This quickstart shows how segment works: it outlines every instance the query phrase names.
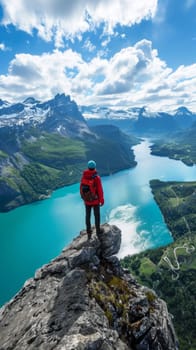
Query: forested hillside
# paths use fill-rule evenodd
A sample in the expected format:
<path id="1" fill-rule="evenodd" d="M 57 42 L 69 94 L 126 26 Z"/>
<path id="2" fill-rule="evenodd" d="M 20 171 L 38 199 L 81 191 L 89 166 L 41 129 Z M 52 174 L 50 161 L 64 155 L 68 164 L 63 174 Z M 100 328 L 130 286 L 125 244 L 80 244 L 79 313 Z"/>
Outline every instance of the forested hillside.
<path id="1" fill-rule="evenodd" d="M 190 166 L 194 164 L 196 164 L 196 123 L 194 123 L 192 127 L 185 131 L 174 134 L 170 137 L 158 140 L 155 140 L 154 143 L 151 148 L 152 152 L 152 154 L 160 156 L 167 156 L 170 158 L 180 160 L 184 162 L 185 164 Z"/>
<path id="2" fill-rule="evenodd" d="M 83 170 L 87 165 L 87 160 L 92 158 L 96 160 L 99 171 L 101 175 L 106 175 L 127 168 L 132 167 L 136 165 L 133 152 L 129 149 L 134 143 L 131 138 L 123 136 L 122 132 L 117 132 L 114 138 L 114 127 L 110 127 L 111 135 L 108 133 L 107 137 L 102 137 L 98 135 L 82 138 L 72 138 L 57 134 L 57 132 L 53 133 L 44 132 L 34 128 L 24 132 L 21 131 L 16 133 L 13 128 L 6 133 L 4 132 L 1 139 L 0 160 L 0 211 L 7 211 L 20 205 L 44 198 L 50 194 L 55 189 L 67 185 L 75 183 L 79 181 Z"/>

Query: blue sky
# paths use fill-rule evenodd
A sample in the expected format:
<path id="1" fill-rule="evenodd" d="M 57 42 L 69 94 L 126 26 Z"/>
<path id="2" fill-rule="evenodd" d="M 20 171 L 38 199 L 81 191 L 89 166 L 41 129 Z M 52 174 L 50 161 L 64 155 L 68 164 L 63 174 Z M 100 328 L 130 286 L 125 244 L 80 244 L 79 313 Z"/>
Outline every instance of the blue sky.
<path id="1" fill-rule="evenodd" d="M 183 105 L 187 107 L 192 111 L 196 111 L 196 0 L 71 0 L 0 0 L 0 98 L 12 102 L 21 101 L 30 96 L 43 101 L 51 98 L 58 93 L 69 95 L 80 105 L 98 104 L 122 108 L 147 106 L 152 110 L 172 110 Z"/>

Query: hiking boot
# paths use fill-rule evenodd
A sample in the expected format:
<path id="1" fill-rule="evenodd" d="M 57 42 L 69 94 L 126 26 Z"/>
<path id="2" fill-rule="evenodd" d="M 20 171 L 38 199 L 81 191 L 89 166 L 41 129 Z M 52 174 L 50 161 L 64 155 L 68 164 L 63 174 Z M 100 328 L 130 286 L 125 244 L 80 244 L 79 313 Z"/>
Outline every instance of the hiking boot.
<path id="1" fill-rule="evenodd" d="M 92 233 L 88 233 L 88 241 L 91 239 L 92 235 Z"/>
<path id="2" fill-rule="evenodd" d="M 88 230 L 90 231 L 87 231 L 88 240 L 90 240 L 92 236 L 92 230 Z"/>
<path id="3" fill-rule="evenodd" d="M 101 228 L 96 232 L 97 236 L 99 236 L 104 233 L 104 229 L 102 228 Z"/>

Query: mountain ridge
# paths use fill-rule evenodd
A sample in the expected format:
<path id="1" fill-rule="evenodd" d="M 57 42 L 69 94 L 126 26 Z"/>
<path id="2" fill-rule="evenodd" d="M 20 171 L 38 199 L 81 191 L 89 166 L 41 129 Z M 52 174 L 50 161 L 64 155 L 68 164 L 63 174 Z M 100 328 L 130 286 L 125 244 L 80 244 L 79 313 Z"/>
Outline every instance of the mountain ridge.
<path id="1" fill-rule="evenodd" d="M 0 309 L 0 349 L 31 350 L 36 348 L 45 349 L 85 350 L 89 349 L 96 350 L 140 350 L 148 348 L 152 350 L 179 350 L 178 343 L 170 316 L 165 302 L 157 297 L 153 290 L 139 285 L 127 271 L 122 269 L 118 259 L 115 255 L 119 250 L 121 242 L 121 232 L 117 227 L 106 223 L 102 227 L 104 231 L 97 240 L 94 228 L 91 241 L 87 241 L 86 231 L 81 231 L 79 236 L 56 258 L 46 265 L 37 270 L 34 277 L 27 281 L 24 286 L 10 302 Z"/>
<path id="2" fill-rule="evenodd" d="M 87 120 L 94 119 L 100 119 L 103 121 L 115 121 L 116 119 L 127 120 L 135 122 L 137 127 L 137 121 L 142 118 L 147 118 L 152 120 L 161 119 L 164 115 L 166 118 L 171 117 L 174 122 L 175 120 L 175 127 L 189 127 L 196 119 L 196 114 L 192 112 L 186 107 L 182 106 L 172 111 L 159 111 L 155 112 L 150 110 L 149 107 L 143 106 L 145 107 L 109 107 L 97 105 L 84 106 L 79 106 L 73 101 L 69 95 L 59 94 L 47 101 L 42 102 L 36 99 L 32 96 L 27 98 L 22 102 L 12 103 L 0 99 L 0 126 L 11 125 L 17 125 L 17 123 L 28 122 L 28 117 L 29 113 L 40 115 L 40 120 L 45 118 L 45 114 L 41 115 L 41 110 L 47 111 L 48 108 L 52 106 L 56 106 L 67 103 L 71 105 L 75 105 L 75 113 L 74 117 L 81 115 Z M 8 120 L 5 115 L 10 115 L 13 114 L 13 118 Z M 14 115 L 17 114 L 17 117 Z"/>
<path id="3" fill-rule="evenodd" d="M 127 107 L 123 109 L 115 107 L 115 108 L 104 107 L 93 105 L 91 106 L 81 106 L 80 110 L 81 110 L 89 125 L 93 125 L 104 124 L 112 123 L 130 132 L 145 135 L 152 135 L 155 133 L 160 134 L 172 132 L 190 127 L 196 120 L 196 113 L 190 111 L 186 107 L 182 106 L 175 110 L 170 112 L 158 111 L 157 112 L 151 111 L 146 107 L 135 107 L 131 108 Z"/>

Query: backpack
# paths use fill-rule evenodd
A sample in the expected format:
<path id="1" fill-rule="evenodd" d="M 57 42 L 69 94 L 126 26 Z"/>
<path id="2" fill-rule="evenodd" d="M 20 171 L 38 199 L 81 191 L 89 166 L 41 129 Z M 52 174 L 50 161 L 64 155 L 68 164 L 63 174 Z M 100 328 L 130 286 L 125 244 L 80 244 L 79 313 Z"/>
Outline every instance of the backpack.
<path id="1" fill-rule="evenodd" d="M 82 178 L 81 183 L 81 187 L 80 185 L 81 191 L 80 189 L 82 199 L 85 201 L 89 202 L 93 201 L 98 198 L 97 191 L 96 183 L 95 181 L 95 177 L 97 176 L 96 174 L 92 176 L 93 177 L 89 179 L 85 178 Z"/>

